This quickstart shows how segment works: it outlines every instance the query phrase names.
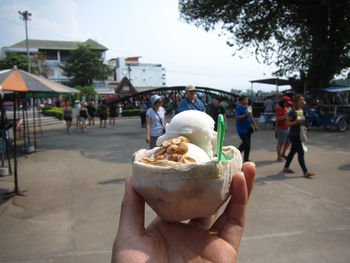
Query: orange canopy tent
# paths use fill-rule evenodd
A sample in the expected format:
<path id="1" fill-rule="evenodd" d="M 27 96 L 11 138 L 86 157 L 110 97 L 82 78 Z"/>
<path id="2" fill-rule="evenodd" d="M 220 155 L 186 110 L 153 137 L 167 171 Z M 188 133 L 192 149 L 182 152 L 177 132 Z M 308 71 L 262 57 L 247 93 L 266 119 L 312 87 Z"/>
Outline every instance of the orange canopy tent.
<path id="1" fill-rule="evenodd" d="M 21 195 L 23 192 L 19 190 L 18 186 L 17 165 L 16 140 L 16 133 L 15 122 L 16 124 L 17 93 L 33 93 L 33 98 L 35 93 L 65 94 L 69 94 L 76 93 L 80 92 L 80 91 L 49 80 L 43 77 L 39 76 L 26 72 L 22 70 L 18 70 L 16 66 L 13 67 L 15 68 L 11 69 L 0 70 L 0 92 L 5 91 L 13 92 L 14 120 L 13 119 L 14 143 L 14 166 L 15 188 L 12 194 L 17 195 Z M 34 126 L 34 135 L 35 133 L 35 124 Z M 1 102 L 2 104 L 2 97 Z"/>

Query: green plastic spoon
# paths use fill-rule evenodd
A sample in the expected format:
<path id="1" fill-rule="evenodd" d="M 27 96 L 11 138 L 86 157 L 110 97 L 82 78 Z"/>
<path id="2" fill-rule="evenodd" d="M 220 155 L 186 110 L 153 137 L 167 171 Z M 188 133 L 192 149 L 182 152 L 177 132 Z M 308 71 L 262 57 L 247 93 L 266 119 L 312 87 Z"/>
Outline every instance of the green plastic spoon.
<path id="1" fill-rule="evenodd" d="M 224 118 L 222 114 L 219 114 L 218 116 L 217 133 L 217 151 L 218 161 L 228 161 L 222 153 L 223 144 L 225 132 L 225 127 Z"/>

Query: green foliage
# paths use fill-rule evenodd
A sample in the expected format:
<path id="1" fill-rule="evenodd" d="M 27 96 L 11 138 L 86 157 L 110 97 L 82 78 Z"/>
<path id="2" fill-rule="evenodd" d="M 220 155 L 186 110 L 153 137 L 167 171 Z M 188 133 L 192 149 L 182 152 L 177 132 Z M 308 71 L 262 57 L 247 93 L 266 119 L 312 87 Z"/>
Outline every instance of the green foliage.
<path id="1" fill-rule="evenodd" d="M 18 54 L 14 52 L 10 52 L 8 53 L 7 53 L 5 58 L 1 60 L 0 61 L 0 69 L 12 69 L 15 64 L 19 70 L 20 69 L 27 71 L 28 68 L 26 67 L 28 66 L 27 59 L 26 55 L 20 54 Z"/>
<path id="2" fill-rule="evenodd" d="M 106 80 L 110 72 L 107 66 L 103 64 L 100 58 L 100 53 L 91 50 L 89 46 L 79 45 L 77 49 L 73 50 L 66 64 L 63 68 L 65 75 L 72 78 L 72 86 L 90 86 L 94 80 Z"/>
<path id="3" fill-rule="evenodd" d="M 56 107 L 46 106 L 42 108 L 42 111 L 45 116 L 53 116 L 59 119 L 62 119 L 63 114 L 64 110 L 64 109 L 60 107 Z"/>
<path id="4" fill-rule="evenodd" d="M 126 109 L 128 110 L 124 110 L 122 111 L 122 115 L 123 117 L 130 116 L 139 116 L 140 114 L 140 109 Z"/>
<path id="5" fill-rule="evenodd" d="M 97 93 L 93 87 L 91 86 L 76 86 L 76 89 L 80 90 L 80 98 L 84 96 L 86 97 L 86 99 L 92 98 L 93 96 L 97 95 Z"/>
<path id="6" fill-rule="evenodd" d="M 254 48 L 257 60 L 267 64 L 275 63 L 279 69 L 274 75 L 281 76 L 299 77 L 308 81 L 314 87 L 322 87 L 327 86 L 332 77 L 350 67 L 350 0 L 333 1 L 329 0 L 318 1 L 314 0 L 307 1 L 273 0 L 257 1 L 225 0 L 221 1 L 211 0 L 179 0 L 179 8 L 183 19 L 207 30 L 213 29 L 219 24 L 224 34 L 228 33 L 228 39 L 227 44 L 233 47 L 238 51 L 248 48 Z"/>

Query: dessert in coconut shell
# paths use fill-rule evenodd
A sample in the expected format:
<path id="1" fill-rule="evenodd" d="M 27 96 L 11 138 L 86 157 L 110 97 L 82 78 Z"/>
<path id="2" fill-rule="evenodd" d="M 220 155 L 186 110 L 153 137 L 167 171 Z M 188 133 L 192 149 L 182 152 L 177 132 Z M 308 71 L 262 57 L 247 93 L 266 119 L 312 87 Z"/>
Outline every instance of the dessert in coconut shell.
<path id="1" fill-rule="evenodd" d="M 240 152 L 233 146 L 223 147 L 222 153 L 227 160 L 219 162 L 216 156 L 216 140 L 217 134 L 214 130 L 214 120 L 204 112 L 189 110 L 177 114 L 166 127 L 166 133 L 158 138 L 156 147 L 150 150 L 142 149 L 134 153 L 132 183 L 134 188 L 143 198 L 150 207 L 164 220 L 175 222 L 196 218 L 207 217 L 217 212 L 220 207 L 230 196 L 230 187 L 233 174 L 242 169 L 242 161 Z"/>

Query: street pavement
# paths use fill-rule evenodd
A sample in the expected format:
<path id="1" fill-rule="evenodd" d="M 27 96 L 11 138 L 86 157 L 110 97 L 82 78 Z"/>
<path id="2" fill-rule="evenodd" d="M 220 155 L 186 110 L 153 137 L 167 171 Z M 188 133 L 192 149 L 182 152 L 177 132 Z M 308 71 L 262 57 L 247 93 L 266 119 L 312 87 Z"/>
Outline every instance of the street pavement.
<path id="1" fill-rule="evenodd" d="M 0 177 L 0 262 L 19 263 L 71 263 L 110 262 L 112 245 L 118 226 L 121 201 L 124 193 L 124 179 L 131 175 L 131 161 L 133 152 L 141 148 L 146 148 L 144 129 L 140 128 L 139 118 L 124 118 L 117 121 L 116 127 L 103 129 L 93 128 L 84 133 L 73 127 L 70 135 L 65 133 L 63 123 L 44 128 L 43 135 L 37 139 L 37 152 L 26 156 L 21 154 L 18 161 L 18 173 L 20 190 L 27 190 L 26 196 L 16 196 L 8 200 L 3 198 L 5 193 L 14 189 L 13 176 Z M 295 174 L 282 174 L 283 163 L 276 161 L 274 132 L 260 124 L 260 130 L 253 134 L 251 158 L 257 164 L 257 172 L 254 189 L 250 198 L 247 213 L 247 223 L 239 251 L 238 262 L 267 262 L 271 263 L 298 262 L 318 263 L 323 262 L 350 262 L 350 130 L 342 133 L 320 129 L 315 129 L 310 132 L 310 140 L 307 144 L 306 163 L 309 169 L 317 174 L 311 179 L 304 178 L 295 156 L 291 166 Z M 241 141 L 235 132 L 233 119 L 229 119 L 229 130 L 226 135 L 224 144 L 238 146 Z M 146 225 L 156 216 L 152 210 L 146 207 Z"/>

